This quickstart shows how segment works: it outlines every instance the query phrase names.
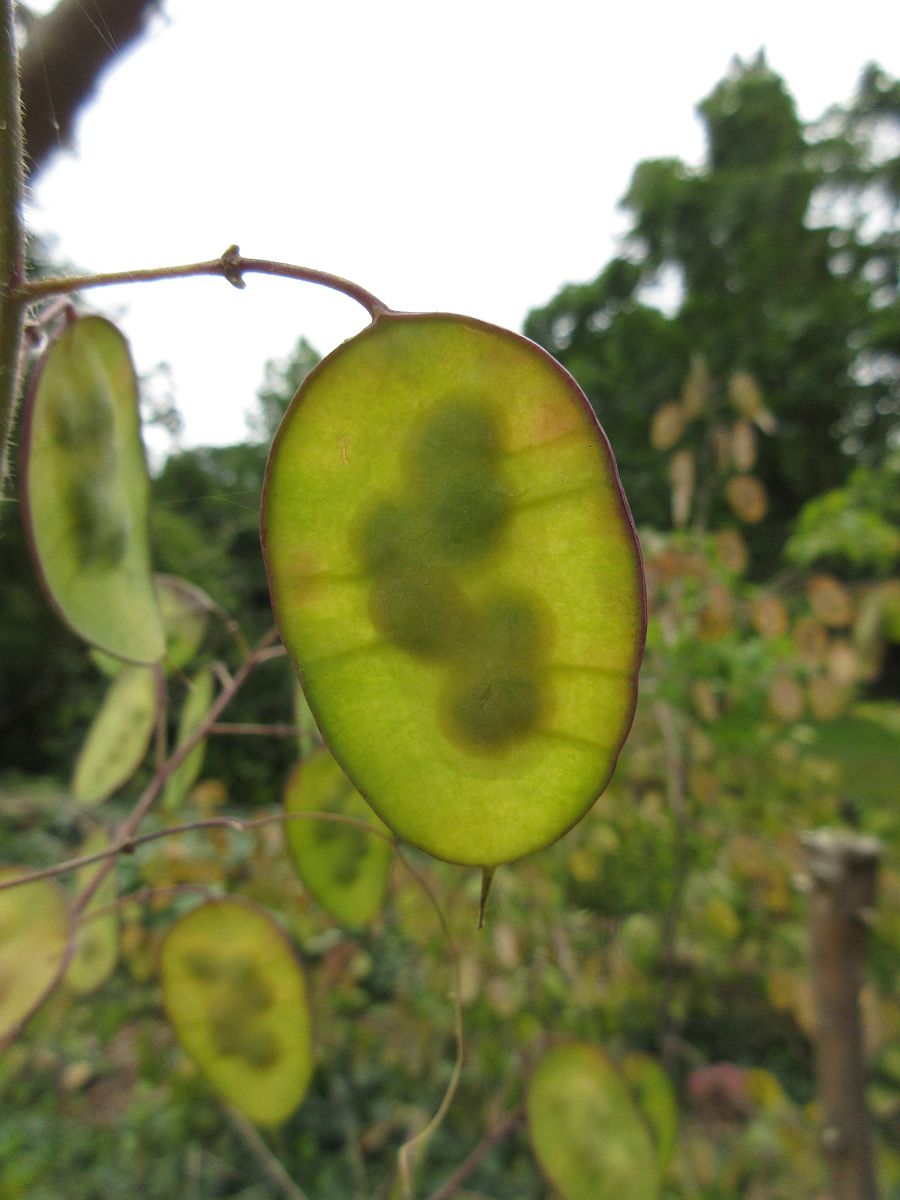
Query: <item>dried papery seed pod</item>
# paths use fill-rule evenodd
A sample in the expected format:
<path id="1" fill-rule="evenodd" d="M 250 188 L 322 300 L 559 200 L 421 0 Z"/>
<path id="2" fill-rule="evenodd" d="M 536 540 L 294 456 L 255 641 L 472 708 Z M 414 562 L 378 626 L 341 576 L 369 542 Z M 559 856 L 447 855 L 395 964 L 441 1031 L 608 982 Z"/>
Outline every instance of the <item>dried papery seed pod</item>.
<path id="1" fill-rule="evenodd" d="M 819 674 L 809 682 L 807 691 L 810 710 L 818 720 L 827 721 L 833 720 L 845 712 L 852 696 L 852 688 L 838 682 L 829 676 Z"/>
<path id="2" fill-rule="evenodd" d="M 396 834 L 440 858 L 488 868 L 535 851 L 558 838 L 585 813 L 608 779 L 632 718 L 645 624 L 643 580 L 636 538 L 609 448 L 586 399 L 570 376 L 537 346 L 511 333 L 462 316 L 387 313 L 328 357 L 307 378 L 286 414 L 269 457 L 261 527 L 273 604 L 282 634 L 323 737 L 355 787 Z"/>
<path id="3" fill-rule="evenodd" d="M 746 543 L 738 530 L 727 529 L 718 533 L 715 538 L 715 551 L 720 562 L 728 571 L 734 574 L 741 574 L 746 570 L 749 560 Z"/>
<path id="4" fill-rule="evenodd" d="M 737 420 L 733 426 L 731 435 L 732 443 L 732 453 L 734 465 L 738 472 L 745 473 L 751 471 L 756 461 L 757 453 L 757 442 L 755 429 L 748 420 Z"/>
<path id="5" fill-rule="evenodd" d="M 740 415 L 752 420 L 763 407 L 763 401 L 761 393 L 755 379 L 748 371 L 736 371 L 730 377 L 728 383 L 728 393 L 731 404 Z"/>
<path id="6" fill-rule="evenodd" d="M 664 452 L 670 449 L 677 444 L 687 427 L 688 419 L 683 406 L 675 402 L 667 402 L 655 412 L 651 425 L 650 440 L 654 449 Z"/>
<path id="7" fill-rule="evenodd" d="M 750 619 L 754 629 L 763 637 L 768 639 L 782 637 L 787 633 L 789 626 L 789 618 L 786 606 L 779 597 L 769 594 L 760 594 L 750 602 L 749 611 Z"/>
<path id="8" fill-rule="evenodd" d="M 730 589 L 715 580 L 707 586 L 705 602 L 700 611 L 699 618 L 699 635 L 706 640 L 715 640 L 730 631 L 733 627 L 734 615 L 734 601 Z"/>
<path id="9" fill-rule="evenodd" d="M 690 370 L 683 386 L 681 396 L 681 403 L 686 416 L 690 420 L 700 416 L 706 408 L 710 389 L 710 375 L 704 356 L 696 353 L 691 356 Z"/>
<path id="10" fill-rule="evenodd" d="M 827 654 L 827 661 L 829 676 L 839 684 L 847 685 L 855 682 L 859 677 L 859 657 L 848 639 L 836 639 L 830 644 Z"/>
<path id="11" fill-rule="evenodd" d="M 677 527 L 683 527 L 689 519 L 695 484 L 695 459 L 692 451 L 684 449 L 673 454 L 669 466 L 669 476 L 672 489 L 672 512 L 673 524 Z"/>
<path id="12" fill-rule="evenodd" d="M 715 691 L 706 680 L 695 680 L 691 686 L 691 697 L 694 708 L 703 721 L 712 722 L 719 717 L 721 710 L 719 699 Z"/>
<path id="13" fill-rule="evenodd" d="M 729 480 L 726 486 L 726 495 L 729 503 L 736 516 L 745 523 L 754 524 L 762 520 L 766 514 L 768 506 L 764 485 L 755 477 L 750 475 L 736 475 Z"/>
<path id="14" fill-rule="evenodd" d="M 786 723 L 794 722 L 800 719 L 803 715 L 805 707 L 805 699 L 803 689 L 799 682 L 792 677 L 782 676 L 774 681 L 769 689 L 767 702 L 770 713 L 779 720 Z"/>
<path id="15" fill-rule="evenodd" d="M 855 607 L 849 591 L 839 580 L 832 576 L 821 574 L 811 578 L 807 586 L 807 595 L 814 614 L 823 624 L 831 628 L 842 628 L 851 625 L 855 616 Z"/>
<path id="16" fill-rule="evenodd" d="M 811 616 L 806 616 L 798 619 L 793 628 L 792 634 L 795 647 L 799 657 L 806 665 L 817 666 L 824 662 L 828 649 L 829 642 L 826 629 L 817 619 Z"/>
<path id="17" fill-rule="evenodd" d="M 775 418 L 765 406 L 759 386 L 753 376 L 749 372 L 740 371 L 733 374 L 729 380 L 728 393 L 732 405 L 741 416 L 752 421 L 765 433 L 773 433 L 776 426 Z"/>

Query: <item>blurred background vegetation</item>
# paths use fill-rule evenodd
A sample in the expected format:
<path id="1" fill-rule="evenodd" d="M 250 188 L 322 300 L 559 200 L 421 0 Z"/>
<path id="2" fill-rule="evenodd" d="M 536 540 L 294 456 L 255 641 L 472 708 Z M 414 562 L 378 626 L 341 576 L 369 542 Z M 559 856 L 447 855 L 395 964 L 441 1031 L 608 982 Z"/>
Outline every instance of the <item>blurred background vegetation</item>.
<path id="1" fill-rule="evenodd" d="M 623 202 L 631 226 L 618 254 L 592 282 L 569 285 L 527 318 L 524 332 L 555 354 L 580 381 L 609 436 L 642 539 L 652 609 L 637 721 L 613 782 L 587 819 L 548 852 L 497 872 L 486 930 L 475 930 L 479 881 L 473 874 L 415 857 L 439 893 L 460 951 L 467 1054 L 459 1093 L 427 1156 L 419 1193 L 429 1196 L 522 1098 L 525 1081 L 551 1034 L 601 1043 L 613 1057 L 644 1050 L 664 1064 L 679 1097 L 679 1134 L 662 1194 L 683 1199 L 824 1200 L 829 1190 L 819 1149 L 811 1051 L 813 1025 L 799 833 L 823 825 L 874 833 L 886 848 L 863 1002 L 882 1196 L 900 1197 L 900 811 L 900 306 L 897 302 L 900 84 L 874 65 L 863 70 L 855 97 L 808 126 L 799 121 L 787 84 L 760 58 L 735 65 L 701 105 L 707 156 L 698 168 L 670 158 L 639 163 Z M 260 899 L 291 929 L 311 973 L 319 1062 L 310 1095 L 270 1144 L 309 1198 L 388 1196 L 397 1147 L 436 1110 L 454 1062 L 447 945 L 408 877 L 393 874 L 385 911 L 361 934 L 339 929 L 303 889 L 282 855 L 279 833 L 218 833 L 158 842 L 121 862 L 121 891 L 198 882 Z M 161 933 L 188 901 L 164 895 L 123 909 L 119 969 L 96 995 L 59 994 L 0 1063 L 0 1200 L 100 1200 L 122 1196 L 261 1199 L 278 1193 L 253 1143 L 243 1140 L 162 1019 L 154 961 Z M 72 762 L 107 684 L 82 646 L 61 627 L 38 591 L 17 523 L 7 518 L 0 544 L 0 861 L 42 866 L 74 853 L 88 830 L 67 792 Z M 303 339 L 284 361 L 269 366 L 244 444 L 172 451 L 153 478 L 154 565 L 199 584 L 255 638 L 272 624 L 258 541 L 259 492 L 270 438 L 293 392 L 317 359 Z M 211 738 L 202 775 L 180 816 L 230 811 L 245 815 L 276 808 L 298 748 L 292 739 Z M 547 1195 L 521 1125 L 514 1125 L 467 1178 L 458 1195 L 526 1200 Z M 227 713 L 233 721 L 286 722 L 294 710 L 292 673 L 282 659 L 262 666 Z M 232 653 L 222 626 L 203 645 L 209 661 Z M 140 778 L 103 813 L 108 821 L 129 811 Z"/>

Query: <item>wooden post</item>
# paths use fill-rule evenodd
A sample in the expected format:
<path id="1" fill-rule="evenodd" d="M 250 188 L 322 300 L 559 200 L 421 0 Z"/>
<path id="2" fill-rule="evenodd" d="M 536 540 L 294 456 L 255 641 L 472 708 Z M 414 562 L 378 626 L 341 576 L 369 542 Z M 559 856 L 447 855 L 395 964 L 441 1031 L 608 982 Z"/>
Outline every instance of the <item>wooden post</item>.
<path id="1" fill-rule="evenodd" d="M 818 831 L 803 836 L 809 875 L 810 944 L 812 980 L 816 1012 L 815 1052 L 818 1087 L 825 1122 L 820 1140 L 831 1171 L 833 1200 L 878 1200 L 865 1095 L 865 1065 L 859 995 L 863 980 L 865 943 L 874 912 L 877 872 L 882 849 L 875 839 L 844 832 Z"/>

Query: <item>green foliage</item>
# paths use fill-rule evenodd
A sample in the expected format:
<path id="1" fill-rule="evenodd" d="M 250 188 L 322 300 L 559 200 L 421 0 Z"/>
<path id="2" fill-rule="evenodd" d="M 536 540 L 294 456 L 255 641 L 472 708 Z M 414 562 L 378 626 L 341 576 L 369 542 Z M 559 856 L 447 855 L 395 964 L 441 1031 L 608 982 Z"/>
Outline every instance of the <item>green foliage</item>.
<path id="1" fill-rule="evenodd" d="M 698 106 L 708 142 L 704 162 L 698 169 L 671 158 L 638 164 L 623 204 L 632 218 L 622 257 L 613 260 L 591 284 L 566 287 L 546 306 L 530 313 L 525 331 L 560 358 L 582 384 L 611 437 L 636 518 L 663 528 L 667 521 L 665 482 L 651 460 L 645 441 L 650 414 L 678 394 L 692 352 L 703 354 L 713 378 L 723 380 L 735 368 L 752 374 L 778 423 L 778 435 L 763 447 L 759 471 L 772 503 L 771 519 L 753 539 L 769 567 L 802 503 L 843 481 L 854 460 L 878 460 L 896 433 L 898 414 L 895 384 L 898 350 L 898 242 L 878 217 L 897 201 L 897 158 L 888 156 L 899 118 L 896 83 L 873 66 L 864 74 L 852 104 L 831 111 L 819 127 L 803 128 L 784 84 L 760 56 L 747 64 L 736 60 L 725 80 Z M 668 300 L 668 316 L 653 305 L 654 284 Z"/>
<path id="2" fill-rule="evenodd" d="M 816 566 L 881 577 L 896 569 L 900 558 L 900 453 L 894 452 L 880 467 L 860 467 L 852 472 L 845 487 L 830 491 L 809 501 L 801 511 L 785 549 L 786 557 L 798 566 L 806 568 Z"/>

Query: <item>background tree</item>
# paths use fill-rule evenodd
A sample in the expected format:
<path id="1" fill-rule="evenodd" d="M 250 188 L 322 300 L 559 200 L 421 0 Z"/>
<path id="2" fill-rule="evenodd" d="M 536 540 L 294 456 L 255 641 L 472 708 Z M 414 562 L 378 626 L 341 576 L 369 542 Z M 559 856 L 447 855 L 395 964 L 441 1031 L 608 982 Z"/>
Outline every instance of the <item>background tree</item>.
<path id="1" fill-rule="evenodd" d="M 874 65 L 866 69 L 850 106 L 831 109 L 821 123 L 805 129 L 783 82 L 760 55 L 748 64 L 735 59 L 727 76 L 699 106 L 708 145 L 703 163 L 696 169 L 676 159 L 649 160 L 637 165 L 623 203 L 632 219 L 622 252 L 593 282 L 564 288 L 549 304 L 529 314 L 525 331 L 561 358 L 585 388 L 610 435 L 638 521 L 666 525 L 667 483 L 654 469 L 645 434 L 654 411 L 679 394 L 694 354 L 701 354 L 713 381 L 744 371 L 756 380 L 778 425 L 778 435 L 764 446 L 758 470 L 769 492 L 772 518 L 762 536 L 774 550 L 783 540 L 786 527 L 806 499 L 842 482 L 855 461 L 877 461 L 900 426 L 900 401 L 897 390 L 900 324 L 896 285 L 900 246 L 890 223 L 900 197 L 897 156 L 890 156 L 890 132 L 900 128 L 899 86 Z"/>

